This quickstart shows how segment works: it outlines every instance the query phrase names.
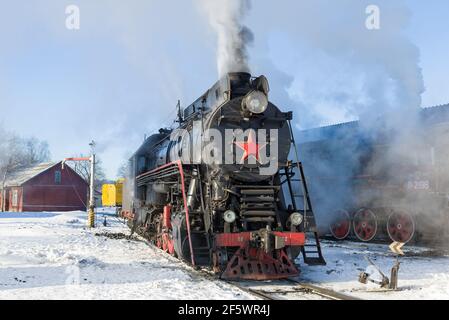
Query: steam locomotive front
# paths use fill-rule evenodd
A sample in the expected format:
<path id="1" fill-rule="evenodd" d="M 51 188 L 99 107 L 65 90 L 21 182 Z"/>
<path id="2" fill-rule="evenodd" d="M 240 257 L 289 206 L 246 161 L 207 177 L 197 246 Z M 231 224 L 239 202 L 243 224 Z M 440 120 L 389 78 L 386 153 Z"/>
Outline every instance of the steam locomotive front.
<path id="1" fill-rule="evenodd" d="M 228 75 L 226 83 L 221 82 L 219 87 L 213 88 L 215 96 L 225 95 L 226 102 L 221 105 L 213 107 L 205 123 L 206 135 L 203 139 L 203 160 L 216 170 L 220 170 L 224 176 L 243 182 L 259 182 L 272 178 L 277 172 L 280 165 L 284 165 L 287 161 L 290 148 L 290 144 L 284 142 L 289 141 L 289 130 L 287 120 L 291 119 L 291 113 L 284 113 L 268 100 L 269 87 L 267 79 L 263 76 L 252 79 L 250 74 L 244 73 L 233 73 Z"/>
<path id="2" fill-rule="evenodd" d="M 210 107 L 209 112 L 203 119 L 202 139 L 196 139 L 202 143 L 201 151 L 202 162 L 208 169 L 205 175 L 210 192 L 210 202 L 212 209 L 212 223 L 215 234 L 213 259 L 214 266 L 223 271 L 223 276 L 228 278 L 251 279 L 273 279 L 294 275 L 298 272 L 293 262 L 304 242 L 304 233 L 300 232 L 303 216 L 287 206 L 283 193 L 280 171 L 287 166 L 290 147 L 290 130 L 288 121 L 292 114 L 283 112 L 268 100 L 269 87 L 267 79 L 263 76 L 254 79 L 247 73 L 228 74 L 225 83 L 221 82 L 210 90 L 207 96 L 220 97 L 224 95 L 225 101 Z"/>
<path id="3" fill-rule="evenodd" d="M 133 204 L 128 211 L 133 218 L 133 229 L 139 230 L 163 249 L 195 264 L 212 265 L 226 279 L 277 279 L 297 275 L 298 271 L 293 261 L 304 246 L 306 214 L 312 212 L 308 199 L 302 211 L 292 197 L 291 179 L 293 175 L 292 167 L 300 167 L 299 163 L 294 165 L 288 159 L 291 143 L 290 112 L 283 112 L 268 100 L 269 87 L 267 79 L 263 76 L 254 79 L 248 73 L 232 73 L 220 80 L 203 95 L 178 115 L 179 128 L 172 131 L 161 130 L 159 134 L 148 138 L 132 159 L 134 180 Z M 288 181 L 290 198 L 283 191 Z M 305 181 L 303 176 L 298 181 Z"/>

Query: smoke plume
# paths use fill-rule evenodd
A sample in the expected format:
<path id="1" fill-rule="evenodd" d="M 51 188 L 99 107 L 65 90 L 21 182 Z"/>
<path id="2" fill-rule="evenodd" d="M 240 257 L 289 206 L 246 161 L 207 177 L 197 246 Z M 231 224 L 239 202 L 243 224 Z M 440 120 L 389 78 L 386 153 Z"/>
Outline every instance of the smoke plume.
<path id="1" fill-rule="evenodd" d="M 228 0 L 224 1 L 210 0 L 198 0 L 201 9 L 208 18 L 211 26 L 217 34 L 218 39 L 217 58 L 217 64 L 219 76 L 221 77 L 230 72 L 250 72 L 248 60 L 248 46 L 254 41 L 254 36 L 252 32 L 249 28 L 242 24 L 242 21 L 251 8 L 250 0 Z"/>
<path id="2" fill-rule="evenodd" d="M 263 29 L 257 28 L 257 34 L 269 35 L 265 48 L 256 47 L 257 54 L 266 53 L 274 64 L 269 68 L 282 73 L 291 79 L 286 84 L 289 95 L 278 101 L 274 101 L 280 108 L 294 108 L 294 122 L 299 130 L 354 120 L 360 120 L 357 124 L 322 130 L 309 131 L 306 140 L 298 133 L 300 141 L 314 141 L 314 144 L 306 144 L 299 146 L 312 194 L 312 199 L 319 223 L 325 230 L 335 211 L 339 209 L 356 210 L 361 207 L 401 206 L 409 200 L 400 193 L 393 194 L 390 189 L 403 190 L 408 181 L 428 180 L 426 177 L 407 177 L 407 171 L 397 169 L 416 163 L 416 153 L 430 154 L 430 146 L 423 143 L 420 131 L 421 96 L 424 91 L 424 83 L 420 63 L 420 51 L 404 33 L 410 20 L 410 13 L 404 1 L 393 2 L 382 0 L 376 1 L 381 13 L 380 30 L 370 30 L 365 27 L 366 9 L 372 2 L 365 0 L 344 0 L 332 2 L 324 0 L 303 0 L 289 3 L 288 10 L 274 11 L 270 14 L 270 23 Z M 268 2 L 263 0 L 251 10 L 254 17 L 260 17 Z M 369 177 L 370 181 L 380 181 L 384 188 L 364 188 L 368 179 L 362 180 L 360 176 Z M 265 63 L 256 70 L 265 74 Z M 272 83 L 272 92 L 279 83 Z"/>

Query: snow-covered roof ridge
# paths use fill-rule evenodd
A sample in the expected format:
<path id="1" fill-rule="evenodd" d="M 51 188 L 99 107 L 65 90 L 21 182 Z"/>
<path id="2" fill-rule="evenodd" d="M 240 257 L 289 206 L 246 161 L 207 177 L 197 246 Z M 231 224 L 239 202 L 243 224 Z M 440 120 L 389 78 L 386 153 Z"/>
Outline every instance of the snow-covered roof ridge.
<path id="1" fill-rule="evenodd" d="M 441 108 L 447 108 L 449 107 L 449 103 L 445 103 L 447 104 L 442 104 L 428 107 L 424 107 L 421 109 L 427 110 Z"/>
<path id="2" fill-rule="evenodd" d="M 359 120 L 332 124 L 324 126 L 306 129 L 298 131 L 298 141 L 300 144 L 322 140 L 326 140 L 332 137 L 338 136 L 340 134 L 347 135 L 355 132 L 359 125 Z M 449 122 L 449 103 L 440 105 L 422 108 L 420 111 L 421 120 L 428 123 L 432 123 Z"/>
<path id="3" fill-rule="evenodd" d="M 14 172 L 9 175 L 6 180 L 5 187 L 20 186 L 40 174 L 60 163 L 61 162 L 44 162 L 46 163 L 41 163 L 25 168 L 19 170 Z"/>

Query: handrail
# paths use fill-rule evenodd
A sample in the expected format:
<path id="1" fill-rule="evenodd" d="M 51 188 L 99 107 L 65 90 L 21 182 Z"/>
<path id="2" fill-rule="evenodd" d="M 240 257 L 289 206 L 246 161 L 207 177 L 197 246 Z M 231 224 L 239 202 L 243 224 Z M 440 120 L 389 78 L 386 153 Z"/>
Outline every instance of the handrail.
<path id="1" fill-rule="evenodd" d="M 139 175 L 136 178 L 136 180 L 155 173 L 168 168 L 172 166 L 176 166 L 179 172 L 181 180 L 181 187 L 184 207 L 186 222 L 187 230 L 187 234 L 189 242 L 190 251 L 191 257 L 191 262 L 193 266 L 195 266 L 195 262 L 192 242 L 191 237 L 190 223 L 189 214 L 189 209 L 187 205 L 187 200 L 185 186 L 185 177 L 182 163 L 179 159 L 178 161 L 171 162 Z"/>

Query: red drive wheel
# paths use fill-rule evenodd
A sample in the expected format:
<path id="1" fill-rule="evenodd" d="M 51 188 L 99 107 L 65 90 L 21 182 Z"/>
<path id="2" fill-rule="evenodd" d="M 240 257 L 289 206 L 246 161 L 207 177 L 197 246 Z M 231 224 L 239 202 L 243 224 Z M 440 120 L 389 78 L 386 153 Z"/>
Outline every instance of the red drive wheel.
<path id="1" fill-rule="evenodd" d="M 362 208 L 354 215 L 353 224 L 354 232 L 357 238 L 362 241 L 365 242 L 371 241 L 375 236 L 377 232 L 377 222 L 376 215 L 370 209 Z"/>
<path id="2" fill-rule="evenodd" d="M 411 215 L 403 211 L 395 211 L 389 216 L 387 224 L 387 231 L 389 236 L 391 240 L 397 242 L 406 243 L 410 241 L 413 237 L 415 232 L 415 224 L 414 220 Z"/>
<path id="3" fill-rule="evenodd" d="M 350 232 L 351 226 L 351 221 L 349 213 L 345 210 L 338 210 L 334 213 L 334 217 L 333 221 L 330 226 L 330 231 L 334 238 L 338 240 L 342 240 L 346 239 Z"/>

